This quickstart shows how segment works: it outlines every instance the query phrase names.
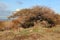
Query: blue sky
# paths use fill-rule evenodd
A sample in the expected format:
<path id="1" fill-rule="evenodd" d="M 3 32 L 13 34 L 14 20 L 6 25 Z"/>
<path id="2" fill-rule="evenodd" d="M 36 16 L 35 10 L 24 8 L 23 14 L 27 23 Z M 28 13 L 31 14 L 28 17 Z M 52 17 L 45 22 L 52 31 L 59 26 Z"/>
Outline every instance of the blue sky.
<path id="1" fill-rule="evenodd" d="M 18 9 L 28 8 L 36 5 L 46 6 L 51 8 L 57 12 L 60 13 L 60 0 L 0 0 L 0 11 L 2 10 L 3 11 L 12 11 Z M 4 15 L 3 14 L 2 12 L 2 14 L 0 13 L 0 15 L 7 16 L 8 15 L 10 14 L 8 13 L 7 13 Z"/>

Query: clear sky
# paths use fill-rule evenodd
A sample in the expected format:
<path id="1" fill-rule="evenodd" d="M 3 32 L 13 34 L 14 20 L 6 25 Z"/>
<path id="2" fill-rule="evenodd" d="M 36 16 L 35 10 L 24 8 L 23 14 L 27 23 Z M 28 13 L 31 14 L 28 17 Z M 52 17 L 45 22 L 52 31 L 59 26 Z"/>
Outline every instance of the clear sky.
<path id="1" fill-rule="evenodd" d="M 10 11 L 18 9 L 27 8 L 37 5 L 46 6 L 51 8 L 57 12 L 60 13 L 60 0 L 0 0 L 0 12 L 2 10 L 3 11 L 8 11 L 9 10 Z M 0 13 L 0 15 L 3 15 L 3 12 L 2 14 Z M 7 15 L 6 13 L 5 15 Z"/>

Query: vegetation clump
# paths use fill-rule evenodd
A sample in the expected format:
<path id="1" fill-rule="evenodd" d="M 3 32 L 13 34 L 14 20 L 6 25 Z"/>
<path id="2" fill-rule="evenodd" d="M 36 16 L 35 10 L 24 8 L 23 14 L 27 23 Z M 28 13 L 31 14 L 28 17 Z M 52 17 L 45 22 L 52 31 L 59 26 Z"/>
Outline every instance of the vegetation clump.
<path id="1" fill-rule="evenodd" d="M 31 8 L 22 9 L 20 11 L 17 11 L 13 13 L 14 14 L 8 17 L 9 19 L 14 18 L 11 21 L 5 22 L 6 24 L 4 24 L 4 22 L 1 23 L 0 21 L 0 25 L 4 27 L 6 27 L 9 26 L 8 28 L 18 28 L 18 27 L 29 28 L 29 27 L 32 27 L 35 26 L 35 23 L 38 24 L 38 21 L 39 21 L 39 23 L 45 25 L 46 27 L 51 28 L 51 27 L 54 27 L 55 25 L 60 25 L 60 15 L 58 15 L 56 12 L 53 11 L 53 10 L 47 7 L 43 7 L 43 6 L 36 6 Z M 3 26 L 3 25 L 5 25 L 5 26 Z M 9 25 L 11 25 L 10 27 Z M 2 23 L 3 23 L 3 24 Z M 1 24 L 2 24 L 2 25 Z M 8 25 L 7 24 L 8 24 Z"/>

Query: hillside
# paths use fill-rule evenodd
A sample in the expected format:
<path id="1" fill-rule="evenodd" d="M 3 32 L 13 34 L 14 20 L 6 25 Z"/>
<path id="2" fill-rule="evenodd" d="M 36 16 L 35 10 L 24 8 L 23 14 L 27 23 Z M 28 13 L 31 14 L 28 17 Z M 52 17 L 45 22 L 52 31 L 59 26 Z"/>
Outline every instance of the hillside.
<path id="1" fill-rule="evenodd" d="M 55 12 L 55 11 L 50 8 L 41 6 L 34 6 L 36 7 L 22 9 L 13 13 L 12 15 L 7 18 L 10 20 L 6 21 L 0 21 L 0 40 L 60 40 L 60 15 Z"/>
<path id="2" fill-rule="evenodd" d="M 37 27 L 37 24 L 34 28 L 22 29 L 15 30 L 11 30 L 1 31 L 0 34 L 0 40 L 60 40 L 60 26 L 59 25 L 55 27 L 51 28 L 43 28 L 42 26 L 38 25 Z"/>

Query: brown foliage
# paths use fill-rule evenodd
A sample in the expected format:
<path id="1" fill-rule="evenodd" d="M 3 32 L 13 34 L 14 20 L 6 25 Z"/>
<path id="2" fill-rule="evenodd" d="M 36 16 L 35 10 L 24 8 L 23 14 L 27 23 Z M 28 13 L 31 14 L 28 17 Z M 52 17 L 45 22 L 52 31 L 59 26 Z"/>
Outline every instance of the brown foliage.
<path id="1" fill-rule="evenodd" d="M 13 29 L 18 29 L 18 21 L 17 20 L 13 20 L 11 21 L 1 21 L 0 24 L 0 31 L 8 30 Z"/>
<path id="2" fill-rule="evenodd" d="M 60 15 L 56 14 L 52 9 L 46 7 L 40 6 L 34 6 L 36 7 L 25 9 L 23 9 L 15 13 L 11 16 L 8 17 L 11 18 L 16 18 L 21 25 L 22 26 L 27 28 L 31 26 L 33 24 L 34 26 L 34 22 L 37 22 L 38 20 L 43 21 L 47 21 L 50 26 L 48 27 L 56 26 L 54 25 L 60 24 Z"/>

